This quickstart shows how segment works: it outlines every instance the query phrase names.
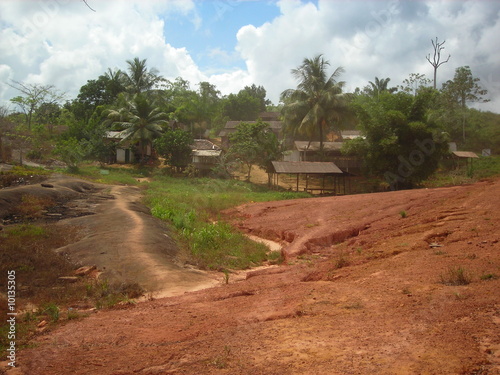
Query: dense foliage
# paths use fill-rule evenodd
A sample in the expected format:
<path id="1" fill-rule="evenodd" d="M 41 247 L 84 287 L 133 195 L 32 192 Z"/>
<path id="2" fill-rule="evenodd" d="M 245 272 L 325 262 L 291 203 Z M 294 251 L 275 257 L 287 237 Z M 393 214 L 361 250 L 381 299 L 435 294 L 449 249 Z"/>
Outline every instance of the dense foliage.
<path id="1" fill-rule="evenodd" d="M 284 135 L 289 140 L 319 141 L 321 150 L 324 141 L 335 139 L 343 128 L 361 130 L 365 138 L 349 145 L 348 150 L 361 156 L 366 172 L 373 176 L 385 176 L 393 188 L 413 186 L 435 169 L 447 142 L 456 142 L 459 150 L 479 151 L 490 148 L 493 154 L 500 153 L 500 115 L 470 107 L 476 103 L 488 101 L 487 92 L 468 66 L 458 67 L 452 80 L 445 82 L 440 90 L 430 89 L 431 81 L 419 73 L 411 73 L 401 86 L 391 87 L 389 78 L 377 78 L 351 93 L 344 92 L 345 83 L 338 80 L 343 71 L 341 67 L 329 73 L 330 63 L 320 55 L 304 59 L 303 63 L 291 72 L 298 82 L 297 87 L 283 91 L 280 105 L 275 106 L 267 99 L 265 87 L 252 85 L 225 96 L 210 82 L 200 82 L 195 89 L 181 76 L 171 81 L 161 76 L 156 69 L 148 66 L 146 59 L 134 58 L 127 61 L 124 70 L 108 70 L 82 86 L 77 97 L 62 104 L 64 97 L 54 86 L 11 81 L 10 85 L 20 92 L 11 101 L 18 112 L 13 112 L 6 107 L 0 107 L 0 156 L 5 160 L 8 148 L 20 151 L 18 161 L 27 156 L 33 159 L 48 159 L 55 156 L 71 160 L 94 160 L 104 163 L 112 160 L 115 148 L 133 146 L 137 158 L 143 161 L 156 139 L 158 151 L 173 167 L 182 169 L 188 161 L 189 139 L 217 136 L 228 120 L 255 121 L 261 112 L 280 109 L 284 126 Z M 242 125 L 229 152 L 221 157 L 222 170 L 236 160 L 242 162 L 249 168 L 255 164 L 270 172 L 270 161 L 281 156 L 281 143 L 259 122 L 254 126 Z M 431 139 L 436 149 L 428 156 L 415 142 Z M 108 138 L 109 131 L 121 131 L 122 138 L 111 143 Z M 72 158 L 65 150 L 69 144 L 78 144 Z M 425 153 L 425 160 L 411 162 L 419 152 Z M 412 172 L 400 173 L 405 167 Z"/>
<path id="2" fill-rule="evenodd" d="M 391 94 L 387 92 L 381 94 L 376 97 L 361 95 L 354 100 L 353 107 L 359 119 L 359 126 L 365 136 L 346 143 L 344 148 L 345 152 L 360 156 L 364 162 L 365 172 L 371 175 L 383 177 L 392 189 L 408 188 L 416 185 L 434 172 L 443 156 L 448 152 L 448 137 L 437 124 L 428 120 L 427 114 L 435 102 L 437 93 L 433 89 L 422 90 L 416 97 L 405 93 Z"/>
<path id="3" fill-rule="evenodd" d="M 245 164 L 247 168 L 247 179 L 250 179 L 251 169 L 254 164 L 266 170 L 266 172 L 271 173 L 273 160 L 279 160 L 282 151 L 278 140 L 276 136 L 271 130 L 268 123 L 258 120 L 257 122 L 249 123 L 243 122 L 237 127 L 236 132 L 230 135 L 231 146 L 228 152 L 233 157 Z"/>
<path id="4" fill-rule="evenodd" d="M 162 135 L 153 142 L 154 147 L 157 153 L 165 159 L 165 163 L 179 170 L 185 168 L 190 163 L 191 151 L 191 146 L 193 142 L 192 136 L 188 133 L 179 129 L 172 130 L 170 129 L 165 131 Z"/>

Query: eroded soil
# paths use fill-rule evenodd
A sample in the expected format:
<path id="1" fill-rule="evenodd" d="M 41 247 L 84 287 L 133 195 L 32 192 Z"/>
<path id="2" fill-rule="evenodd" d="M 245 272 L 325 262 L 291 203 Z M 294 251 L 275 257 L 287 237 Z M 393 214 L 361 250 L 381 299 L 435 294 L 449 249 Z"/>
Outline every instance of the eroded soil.
<path id="1" fill-rule="evenodd" d="M 467 186 L 246 205 L 227 212 L 228 218 L 246 232 L 283 243 L 288 264 L 248 274 L 245 280 L 169 298 L 159 299 L 118 310 L 99 312 L 86 319 L 71 322 L 35 339 L 31 347 L 20 352 L 18 359 L 19 368 L 8 373 L 45 374 L 331 374 L 500 374 L 500 236 L 499 225 L 500 179 Z M 129 228 L 129 240 L 139 247 L 144 246 L 141 227 L 132 216 L 123 228 Z M 455 285 L 457 272 L 460 268 L 466 285 Z M 120 204 L 109 207 L 121 211 Z"/>

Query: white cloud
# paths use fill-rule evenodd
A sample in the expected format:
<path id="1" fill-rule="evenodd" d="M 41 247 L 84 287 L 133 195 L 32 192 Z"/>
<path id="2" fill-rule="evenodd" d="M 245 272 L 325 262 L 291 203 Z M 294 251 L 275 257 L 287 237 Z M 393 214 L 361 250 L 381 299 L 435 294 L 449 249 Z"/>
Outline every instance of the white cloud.
<path id="1" fill-rule="evenodd" d="M 88 2 L 97 12 L 91 12 L 81 1 L 55 0 L 37 1 L 8 1 L 2 3 L 0 42 L 0 54 L 6 61 L 1 61 L 13 70 L 13 74 L 6 79 L 14 79 L 31 83 L 52 84 L 59 89 L 67 92 L 69 98 L 75 97 L 80 87 L 89 79 L 94 79 L 101 74 L 109 67 L 125 68 L 125 61 L 134 57 L 147 58 L 149 67 L 156 67 L 162 75 L 172 79 L 181 75 L 192 82 L 205 78 L 184 48 L 174 48 L 166 42 L 163 32 L 163 20 L 158 16 L 161 14 L 167 17 L 176 14 L 188 15 L 195 9 L 192 1 L 128 1 L 114 0 L 103 2 Z M 4 92 L 0 99 L 6 100 L 15 95 L 15 91 Z"/>
<path id="2" fill-rule="evenodd" d="M 490 92 L 492 102 L 480 108 L 500 111 L 500 51 L 496 46 L 500 28 L 500 3 L 491 1 L 376 1 L 347 1 L 319 0 L 317 5 L 296 0 L 283 0 L 276 2 L 281 14 L 261 25 L 247 25 L 239 28 L 236 51 L 228 51 L 212 44 L 197 52 L 173 47 L 164 33 L 164 23 L 175 17 L 188 18 L 199 36 L 207 22 L 193 0 L 88 0 L 96 12 L 90 10 L 79 0 L 2 0 L 0 16 L 0 83 L 10 79 L 45 84 L 52 84 L 72 98 L 87 80 L 96 78 L 108 68 L 126 68 L 125 61 L 134 57 L 147 58 L 149 67 L 155 67 L 169 80 L 181 75 L 193 85 L 208 80 L 224 94 L 235 92 L 252 83 L 265 86 L 271 100 L 277 104 L 281 91 L 297 86 L 289 71 L 301 64 L 303 59 L 321 53 L 331 62 L 331 71 L 342 65 L 347 72 L 341 77 L 351 91 L 365 85 L 376 76 L 380 78 L 391 77 L 391 85 L 397 85 L 412 72 L 424 73 L 432 79 L 432 68 L 424 57 L 432 51 L 431 40 L 437 36 L 446 41 L 444 55 L 452 54 L 450 61 L 438 70 L 438 85 L 453 77 L 455 68 L 468 64 Z M 205 56 L 214 63 L 202 72 L 190 56 Z M 0 103 L 18 94 L 3 84 L 0 88 Z M 244 61 L 246 69 L 230 68 L 238 57 Z M 223 70 L 215 66 L 218 57 L 225 61 Z M 237 6 L 235 1 L 219 2 L 228 6 Z"/>
<path id="3" fill-rule="evenodd" d="M 264 85 L 271 99 L 276 102 L 282 90 L 296 86 L 289 71 L 298 66 L 305 57 L 311 57 L 320 52 L 330 61 L 332 70 L 341 65 L 347 70 L 341 79 L 345 80 L 349 89 L 363 86 L 376 77 L 390 77 L 393 85 L 399 84 L 412 72 L 423 73 L 432 78 L 432 68 L 424 57 L 433 50 L 430 40 L 438 36 L 441 40 L 446 39 L 444 58 L 451 54 L 453 58 L 438 70 L 438 88 L 445 80 L 453 78 L 455 67 L 470 65 L 474 75 L 487 77 L 493 102 L 480 108 L 500 111 L 500 91 L 497 83 L 500 64 L 500 51 L 495 46 L 495 40 L 500 34 L 499 9 L 500 3 L 467 1 L 461 2 L 438 1 L 422 2 L 400 1 L 342 1 L 320 0 L 317 7 L 313 3 L 304 4 L 298 1 L 279 1 L 281 15 L 270 22 L 260 26 L 249 25 L 241 28 L 237 34 L 238 42 L 237 48 L 246 62 L 249 73 L 256 84 Z"/>
<path id="4" fill-rule="evenodd" d="M 242 70 L 237 70 L 232 72 L 212 75 L 208 78 L 208 81 L 216 86 L 219 91 L 224 95 L 227 95 L 231 93 L 237 93 L 246 86 L 250 86 L 255 82 L 253 77 L 247 72 Z"/>
<path id="5" fill-rule="evenodd" d="M 4 64 L 0 64 L 0 82 L 8 82 L 11 78 L 12 80 L 12 69 L 8 66 Z M 8 86 L 3 84 L 1 85 L 0 86 L 0 99 L 5 94 L 8 88 Z M 0 101 L 0 105 L 4 105 L 6 104 L 2 104 Z"/>

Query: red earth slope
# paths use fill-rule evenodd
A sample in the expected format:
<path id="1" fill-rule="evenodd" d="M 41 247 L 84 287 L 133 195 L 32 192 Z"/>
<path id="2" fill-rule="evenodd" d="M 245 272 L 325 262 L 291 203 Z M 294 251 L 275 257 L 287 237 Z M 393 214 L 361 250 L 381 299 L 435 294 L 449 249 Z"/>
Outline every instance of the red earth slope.
<path id="1" fill-rule="evenodd" d="M 244 231 L 284 242 L 287 264 L 227 285 L 145 303 L 122 309 L 100 312 L 83 320 L 71 322 L 37 338 L 31 348 L 20 352 L 19 363 L 25 374 L 324 374 L 500 374 L 500 212 L 500 179 L 468 186 L 255 204 L 237 208 L 226 213 L 231 220 Z M 466 285 L 451 285 L 460 280 L 460 274 Z"/>

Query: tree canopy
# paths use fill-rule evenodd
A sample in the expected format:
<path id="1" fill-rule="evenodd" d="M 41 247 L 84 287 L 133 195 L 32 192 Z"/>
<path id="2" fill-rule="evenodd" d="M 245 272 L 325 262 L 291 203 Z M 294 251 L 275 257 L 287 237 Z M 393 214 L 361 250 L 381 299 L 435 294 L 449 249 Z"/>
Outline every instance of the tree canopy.
<path id="1" fill-rule="evenodd" d="M 119 130 L 122 130 L 122 137 L 123 141 L 139 141 L 139 146 L 142 162 L 146 154 L 146 148 L 151 145 L 152 141 L 161 135 L 163 130 L 163 126 L 167 124 L 168 116 L 145 96 L 140 94 L 135 94 L 130 100 L 126 99 L 122 108 L 110 110 L 107 116 L 111 123 L 118 127 Z"/>
<path id="2" fill-rule="evenodd" d="M 183 169 L 190 163 L 192 150 L 193 138 L 189 133 L 180 129 L 167 129 L 161 136 L 154 140 L 153 144 L 155 149 L 159 155 L 165 158 L 165 163 L 177 169 Z"/>
<path id="3" fill-rule="evenodd" d="M 428 112 L 432 109 L 436 99 L 437 92 L 431 89 L 419 92 L 416 96 L 401 92 L 396 94 L 382 93 L 378 99 L 367 96 L 358 96 L 353 104 L 359 120 L 359 126 L 365 136 L 364 140 L 360 138 L 347 142 L 344 149 L 348 153 L 354 153 L 360 156 L 364 163 L 365 172 L 385 179 L 391 189 L 412 188 L 435 171 L 442 156 L 448 152 L 447 138 L 437 124 L 428 120 Z"/>
<path id="4" fill-rule="evenodd" d="M 322 55 L 318 55 L 311 59 L 306 58 L 298 68 L 292 70 L 292 74 L 299 82 L 297 88 L 284 91 L 280 96 L 284 104 L 283 112 L 286 131 L 305 135 L 311 140 L 319 140 L 321 153 L 323 149 L 323 143 L 326 134 L 333 126 L 340 127 L 349 116 L 348 96 L 343 93 L 344 82 L 336 80 L 345 70 L 339 66 L 331 75 L 327 75 L 327 69 L 330 64 Z"/>
<path id="5" fill-rule="evenodd" d="M 278 140 L 276 136 L 271 130 L 268 123 L 259 120 L 251 123 L 243 122 L 238 125 L 235 132 L 230 135 L 231 146 L 228 152 L 234 158 L 246 165 L 247 169 L 247 179 L 250 179 L 251 170 L 253 165 L 257 165 L 266 170 L 269 174 L 272 169 L 271 161 L 279 159 L 282 151 Z"/>

